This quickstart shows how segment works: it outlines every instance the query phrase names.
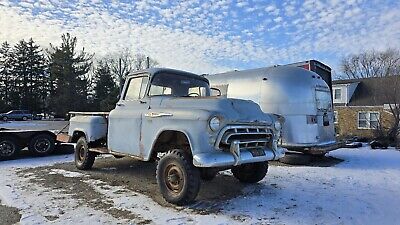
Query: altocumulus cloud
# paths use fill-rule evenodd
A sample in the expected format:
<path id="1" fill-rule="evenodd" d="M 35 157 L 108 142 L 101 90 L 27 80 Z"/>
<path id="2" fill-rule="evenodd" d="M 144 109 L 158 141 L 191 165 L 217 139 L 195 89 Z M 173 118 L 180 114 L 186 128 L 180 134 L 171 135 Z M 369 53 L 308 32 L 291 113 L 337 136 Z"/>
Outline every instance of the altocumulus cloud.
<path id="1" fill-rule="evenodd" d="M 400 1 L 336 0 L 321 1 L 317 0 L 293 1 L 268 1 L 258 0 L 246 1 L 224 0 L 206 1 L 194 0 L 178 1 L 158 0 L 120 1 L 79 0 L 65 1 L 47 0 L 29 1 L 0 0 L 0 42 L 7 41 L 14 43 L 21 39 L 33 38 L 45 48 L 51 43 L 58 44 L 62 33 L 69 32 L 78 37 L 80 45 L 85 47 L 88 51 L 95 52 L 97 57 L 115 54 L 125 48 L 152 56 L 165 66 L 203 73 L 219 72 L 236 68 L 249 68 L 286 63 L 313 58 L 321 60 L 335 67 L 341 56 L 370 49 L 384 49 L 388 47 L 400 48 Z"/>

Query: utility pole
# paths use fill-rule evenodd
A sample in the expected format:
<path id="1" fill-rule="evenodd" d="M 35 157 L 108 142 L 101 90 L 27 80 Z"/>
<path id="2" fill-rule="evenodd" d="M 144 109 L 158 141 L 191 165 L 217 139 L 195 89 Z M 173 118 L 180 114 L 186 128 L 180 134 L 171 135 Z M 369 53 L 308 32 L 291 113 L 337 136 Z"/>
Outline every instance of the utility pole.
<path id="1" fill-rule="evenodd" d="M 151 68 L 150 67 L 150 59 L 147 55 L 146 59 L 147 65 L 147 69 Z"/>
<path id="2" fill-rule="evenodd" d="M 122 79 L 123 81 L 122 66 L 122 58 L 119 58 L 119 82 L 120 94 L 122 91 L 123 86 Z"/>

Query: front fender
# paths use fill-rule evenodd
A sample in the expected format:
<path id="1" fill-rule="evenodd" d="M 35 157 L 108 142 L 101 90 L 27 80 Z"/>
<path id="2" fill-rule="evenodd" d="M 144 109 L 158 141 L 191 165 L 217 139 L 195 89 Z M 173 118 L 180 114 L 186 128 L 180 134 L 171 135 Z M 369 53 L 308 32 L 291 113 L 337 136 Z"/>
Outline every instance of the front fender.
<path id="1" fill-rule="evenodd" d="M 208 126 L 208 120 L 209 116 L 202 115 L 204 118 L 199 118 L 199 115 L 195 116 L 185 113 L 185 116 L 179 117 L 170 116 L 166 117 L 147 118 L 145 117 L 143 118 L 142 127 L 141 141 L 144 149 L 148 149 L 147 154 L 144 154 L 144 159 L 149 160 L 154 149 L 156 142 L 160 136 L 164 131 L 174 131 L 182 133 L 185 135 L 189 142 L 192 154 L 203 151 L 208 151 L 212 145 L 211 138 L 212 134 L 208 132 L 207 128 Z"/>

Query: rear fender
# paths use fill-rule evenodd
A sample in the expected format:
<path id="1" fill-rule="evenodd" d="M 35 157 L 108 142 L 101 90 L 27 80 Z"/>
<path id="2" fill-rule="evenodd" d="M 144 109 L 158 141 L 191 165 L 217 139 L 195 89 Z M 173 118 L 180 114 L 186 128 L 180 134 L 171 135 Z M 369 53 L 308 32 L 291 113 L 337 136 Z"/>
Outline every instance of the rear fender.
<path id="1" fill-rule="evenodd" d="M 87 141 L 87 135 L 84 130 L 80 129 L 75 129 L 72 133 L 71 139 L 71 143 L 75 143 L 80 139 L 78 138 L 84 137 Z"/>

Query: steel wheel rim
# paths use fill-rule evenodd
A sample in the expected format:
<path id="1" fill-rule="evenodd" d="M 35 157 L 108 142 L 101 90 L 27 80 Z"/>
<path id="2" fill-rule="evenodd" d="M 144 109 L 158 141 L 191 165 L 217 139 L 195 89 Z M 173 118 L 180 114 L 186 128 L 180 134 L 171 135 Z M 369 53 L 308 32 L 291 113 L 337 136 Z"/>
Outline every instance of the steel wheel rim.
<path id="1" fill-rule="evenodd" d="M 80 148 L 78 150 L 78 155 L 79 161 L 83 161 L 85 157 L 85 147 L 84 146 L 80 146 Z"/>
<path id="2" fill-rule="evenodd" d="M 184 185 L 184 176 L 182 170 L 178 166 L 174 164 L 169 164 L 171 165 L 168 165 L 165 171 L 165 184 L 169 191 L 170 191 L 175 194 L 179 194 L 182 190 Z"/>
<path id="3" fill-rule="evenodd" d="M 46 138 L 42 138 L 40 139 L 39 139 L 35 142 L 34 147 L 36 151 L 42 153 L 46 152 L 50 150 L 51 145 L 50 141 Z"/>
<path id="4" fill-rule="evenodd" d="M 0 154 L 3 156 L 11 156 L 15 151 L 15 146 L 11 143 L 7 141 L 3 141 L 1 142 L 0 143 Z"/>

